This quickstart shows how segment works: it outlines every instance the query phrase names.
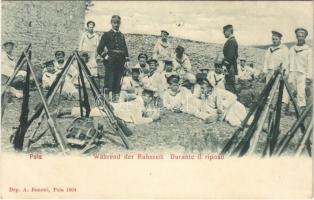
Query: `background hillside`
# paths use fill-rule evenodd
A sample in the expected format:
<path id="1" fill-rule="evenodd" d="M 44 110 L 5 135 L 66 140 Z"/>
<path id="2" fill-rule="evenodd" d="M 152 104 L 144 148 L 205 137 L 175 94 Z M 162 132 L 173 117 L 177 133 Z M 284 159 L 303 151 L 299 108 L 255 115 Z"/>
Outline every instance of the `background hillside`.
<path id="1" fill-rule="evenodd" d="M 186 53 L 189 57 L 194 68 L 205 65 L 213 67 L 213 62 L 217 55 L 222 53 L 223 44 L 208 43 L 204 42 L 195 41 L 173 37 L 170 37 L 170 40 L 174 48 L 178 45 L 182 46 L 186 49 Z M 154 35 L 132 34 L 125 34 L 126 40 L 129 50 L 131 61 L 131 65 L 136 64 L 138 54 L 142 52 L 146 53 L 150 56 L 152 55 L 152 51 L 157 40 L 158 36 Z M 247 46 L 243 46 L 242 47 L 240 43 L 239 52 L 239 56 L 243 56 L 247 58 L 248 62 L 253 62 L 255 66 L 259 66 L 263 63 L 263 59 L 265 50 L 258 48 Z"/>

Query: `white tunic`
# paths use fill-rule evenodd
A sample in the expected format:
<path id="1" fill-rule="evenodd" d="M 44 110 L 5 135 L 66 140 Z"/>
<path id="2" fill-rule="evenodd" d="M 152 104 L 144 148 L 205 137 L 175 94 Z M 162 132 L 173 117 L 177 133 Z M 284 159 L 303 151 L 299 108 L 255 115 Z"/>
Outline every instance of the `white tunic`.
<path id="1" fill-rule="evenodd" d="M 244 106 L 244 105 L 237 101 L 237 96 L 232 93 L 226 90 L 218 89 L 220 88 L 215 88 L 214 90 L 208 99 L 208 100 L 212 102 L 209 104 L 214 105 L 215 105 L 218 110 L 222 111 L 224 120 L 231 124 L 229 125 L 235 126 L 239 126 L 246 116 L 246 110 Z"/>
<path id="2" fill-rule="evenodd" d="M 141 95 L 142 90 L 141 85 L 142 84 L 141 81 L 137 81 L 132 78 L 133 77 L 128 76 L 126 77 L 124 77 L 122 85 L 122 90 L 127 92 L 129 93 L 133 93 L 137 95 Z"/>
<path id="3" fill-rule="evenodd" d="M 181 87 L 180 86 L 180 90 L 176 95 L 172 95 L 171 91 L 169 89 L 164 92 L 163 99 L 163 106 L 168 109 L 173 111 L 177 109 L 183 112 L 189 113 L 188 112 L 193 104 L 195 98 L 192 94 L 187 88 Z"/>
<path id="4" fill-rule="evenodd" d="M 254 76 L 254 71 L 251 67 L 247 66 L 239 66 L 238 70 L 238 74 L 237 78 L 241 80 L 248 80 L 252 79 L 253 74 Z"/>
<path id="5" fill-rule="evenodd" d="M 159 118 L 160 112 L 158 108 L 148 106 L 146 107 L 145 108 L 144 103 L 142 97 L 139 96 L 139 97 L 132 101 L 127 102 L 111 103 L 113 107 L 113 111 L 116 116 L 126 122 L 137 124 L 141 124 L 153 122 L 154 119 Z M 91 111 L 90 116 L 93 117 L 106 117 L 105 113 L 101 111 L 97 108 L 92 108 Z M 80 116 L 80 108 L 78 107 L 74 107 L 71 112 L 72 117 L 73 116 Z"/>
<path id="6" fill-rule="evenodd" d="M 164 42 L 160 39 L 158 39 L 154 47 L 153 52 L 153 58 L 157 60 L 163 60 L 168 59 L 173 57 L 173 49 L 172 45 L 168 42 L 166 43 Z"/>
<path id="7" fill-rule="evenodd" d="M 1 74 L 6 76 L 9 77 L 13 74 L 16 63 L 16 61 L 15 57 L 9 55 L 4 51 L 2 51 L 1 54 Z"/>
<path id="8" fill-rule="evenodd" d="M 190 72 L 192 68 L 191 65 L 190 61 L 186 54 L 183 54 L 182 58 L 180 59 L 176 57 L 173 61 L 174 70 L 178 72 L 177 73 L 181 76 L 185 74 L 186 72 Z"/>
<path id="9" fill-rule="evenodd" d="M 90 34 L 89 32 L 84 32 L 81 37 L 79 48 L 80 51 L 95 52 L 98 46 L 99 42 L 99 38 L 97 34 L 95 33 Z"/>
<path id="10" fill-rule="evenodd" d="M 282 63 L 282 69 L 286 69 L 287 72 L 288 70 L 289 61 L 288 54 L 288 48 L 284 45 L 282 44 L 277 47 L 269 47 L 266 52 L 264 60 L 264 65 L 263 69 L 265 73 L 266 72 L 269 70 L 276 70 Z"/>
<path id="11" fill-rule="evenodd" d="M 142 78 L 142 82 L 144 87 L 152 89 L 158 92 L 159 95 L 163 94 L 165 86 L 161 83 L 164 83 L 164 79 L 161 73 L 157 72 L 154 72 L 153 75 L 149 76 L 144 76 L 146 77 Z"/>
<path id="12" fill-rule="evenodd" d="M 209 82 L 210 82 L 213 87 L 217 87 L 221 89 L 225 89 L 225 84 L 224 86 L 225 78 L 224 74 L 218 74 L 214 72 L 216 71 L 212 71 L 208 73 L 207 78 Z"/>
<path id="13" fill-rule="evenodd" d="M 289 72 L 299 72 L 307 75 L 306 76 L 306 77 L 312 79 L 312 70 L 313 66 L 312 59 L 312 50 L 308 45 L 298 46 L 296 45 L 292 47 L 291 48 L 289 52 L 290 66 Z"/>

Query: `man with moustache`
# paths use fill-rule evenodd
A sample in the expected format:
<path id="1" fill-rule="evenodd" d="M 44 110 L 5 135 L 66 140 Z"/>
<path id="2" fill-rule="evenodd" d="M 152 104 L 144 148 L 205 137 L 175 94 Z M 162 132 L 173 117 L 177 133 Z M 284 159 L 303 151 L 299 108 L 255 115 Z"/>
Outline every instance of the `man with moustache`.
<path id="1" fill-rule="evenodd" d="M 104 33 L 101 39 L 97 49 L 98 54 L 104 58 L 104 64 L 106 69 L 105 72 L 105 96 L 109 101 L 109 95 L 112 91 L 112 102 L 118 102 L 120 97 L 121 85 L 121 80 L 124 74 L 125 68 L 128 68 L 129 57 L 128 50 L 125 39 L 124 34 L 119 31 L 121 23 L 121 17 L 117 15 L 112 15 L 111 21 L 112 29 L 109 31 Z"/>
<path id="2" fill-rule="evenodd" d="M 238 73 L 237 67 L 238 49 L 238 44 L 233 34 L 233 26 L 229 24 L 223 27 L 223 33 L 225 37 L 227 40 L 224 45 L 223 49 L 223 53 L 224 57 L 223 64 L 226 67 L 227 71 L 225 75 L 225 89 L 235 94 L 237 94 L 235 86 L 236 80 L 235 82 L 235 77 Z"/>
<path id="3" fill-rule="evenodd" d="M 291 47 L 289 51 L 289 57 L 290 63 L 288 77 L 288 81 L 292 86 L 292 88 L 296 91 L 297 101 L 298 106 L 303 110 L 306 105 L 306 85 L 312 87 L 312 70 L 313 66 L 312 57 L 312 48 L 308 46 L 305 42 L 305 40 L 308 34 L 307 30 L 303 28 L 297 28 L 295 31 L 297 42 L 297 44 Z M 283 102 L 288 105 L 289 101 L 289 95 L 285 91 Z M 309 95 L 310 97 L 312 92 L 311 90 Z"/>

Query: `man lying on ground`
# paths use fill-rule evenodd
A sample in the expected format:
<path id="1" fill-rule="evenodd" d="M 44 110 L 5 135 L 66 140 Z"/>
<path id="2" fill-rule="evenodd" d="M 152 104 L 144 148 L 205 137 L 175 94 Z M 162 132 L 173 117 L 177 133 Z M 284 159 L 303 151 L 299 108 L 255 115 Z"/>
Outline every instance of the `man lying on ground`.
<path id="1" fill-rule="evenodd" d="M 126 122 L 138 124 L 150 123 L 159 119 L 160 119 L 160 113 L 159 109 L 155 106 L 155 102 L 154 95 L 155 91 L 149 88 L 145 88 L 142 93 L 142 96 L 138 96 L 134 101 L 125 102 L 111 103 L 112 108 L 115 115 Z M 80 107 L 74 107 L 72 108 L 60 108 L 57 112 L 57 118 L 65 115 L 69 115 L 73 117 L 80 117 Z M 92 108 L 90 113 L 90 117 L 106 117 L 105 113 L 98 108 Z M 85 116 L 85 110 L 83 107 L 83 113 Z"/>
<path id="2" fill-rule="evenodd" d="M 235 126 L 239 126 L 243 120 L 246 116 L 246 110 L 244 106 L 239 102 L 237 100 L 237 96 L 229 91 L 218 88 L 217 87 L 215 88 L 211 85 L 207 79 L 205 79 L 200 83 L 201 85 L 201 97 L 202 101 L 205 101 L 208 106 L 214 109 L 217 109 L 218 116 L 218 120 L 223 120 L 229 123 L 230 125 Z"/>

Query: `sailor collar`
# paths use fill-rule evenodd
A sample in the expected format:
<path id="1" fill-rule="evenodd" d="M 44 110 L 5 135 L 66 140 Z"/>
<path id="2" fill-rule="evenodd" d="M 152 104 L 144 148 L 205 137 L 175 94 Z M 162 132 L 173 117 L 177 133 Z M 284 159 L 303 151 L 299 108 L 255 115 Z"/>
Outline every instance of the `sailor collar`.
<path id="1" fill-rule="evenodd" d="M 280 45 L 275 47 L 273 46 L 272 45 L 269 49 L 271 53 L 273 53 L 278 50 L 282 48 L 283 47 L 281 43 Z"/>
<path id="2" fill-rule="evenodd" d="M 161 46 L 165 48 L 169 47 L 170 43 L 167 41 L 166 43 L 164 42 L 160 39 L 159 42 Z"/>
<path id="3" fill-rule="evenodd" d="M 6 53 L 9 60 L 13 61 L 15 58 L 14 56 L 10 55 L 7 53 Z"/>
<path id="4" fill-rule="evenodd" d="M 90 34 L 88 31 L 86 34 L 86 37 L 89 39 L 91 39 L 95 37 L 95 33 Z"/>
<path id="5" fill-rule="evenodd" d="M 180 64 L 182 64 L 187 60 L 187 56 L 184 54 L 181 59 L 176 57 L 176 61 Z"/>
<path id="6" fill-rule="evenodd" d="M 308 50 L 310 48 L 306 45 L 299 46 L 295 45 L 293 48 L 295 52 L 295 53 L 299 53 L 305 50 Z"/>

